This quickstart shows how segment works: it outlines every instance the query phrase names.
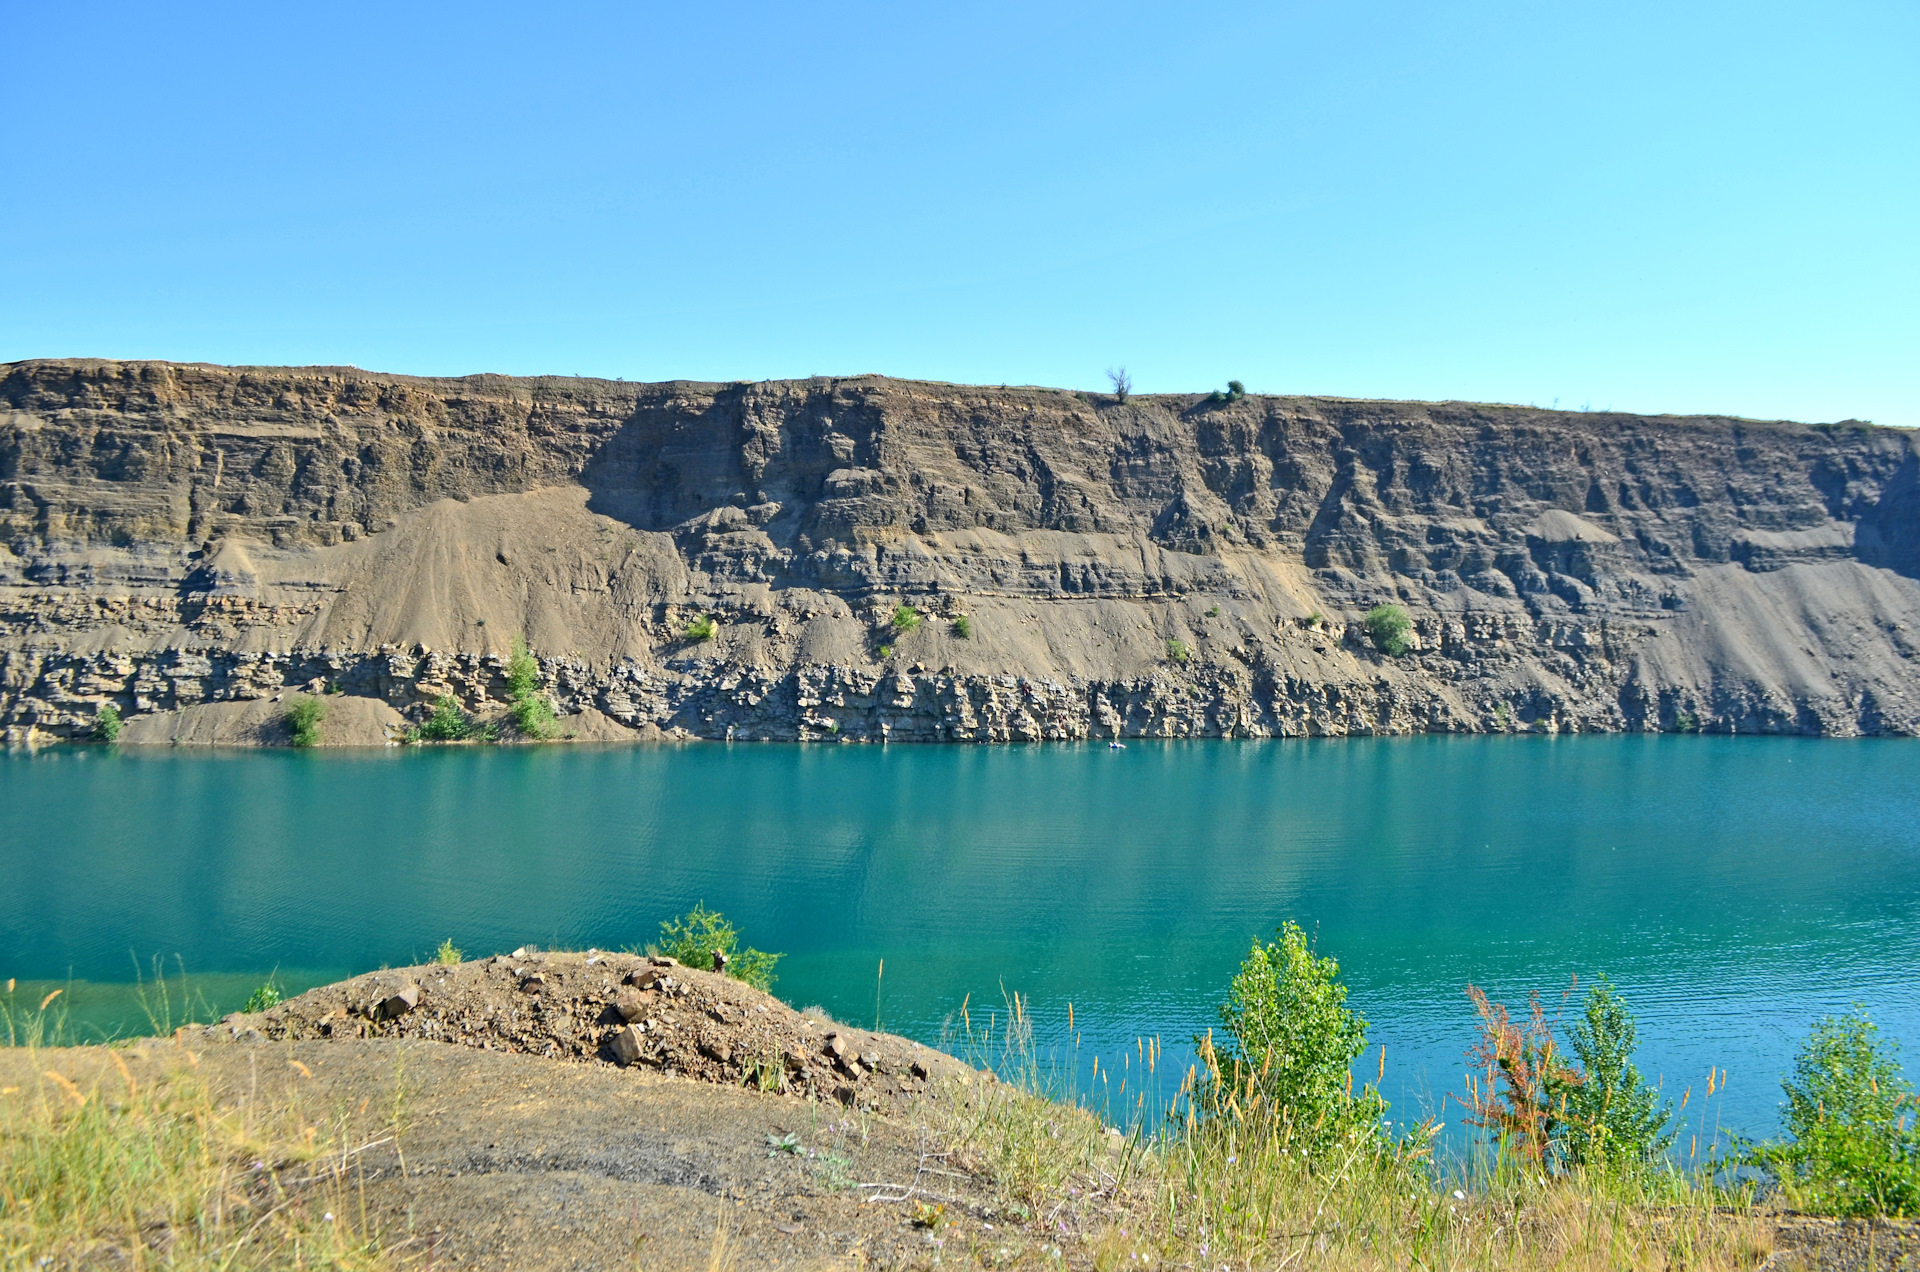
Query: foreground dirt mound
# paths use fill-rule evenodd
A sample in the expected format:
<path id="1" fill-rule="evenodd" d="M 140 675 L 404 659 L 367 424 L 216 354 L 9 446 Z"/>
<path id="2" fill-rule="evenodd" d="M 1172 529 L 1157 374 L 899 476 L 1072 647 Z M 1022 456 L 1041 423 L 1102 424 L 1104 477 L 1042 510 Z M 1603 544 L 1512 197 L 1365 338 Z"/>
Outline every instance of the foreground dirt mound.
<path id="1" fill-rule="evenodd" d="M 723 975 L 690 969 L 665 958 L 605 952 L 551 953 L 525 949 L 475 962 L 427 965 L 372 973 L 310 991 L 258 1015 L 233 1014 L 208 1032 L 228 1037 L 284 1040 L 408 1038 L 578 1062 L 641 1069 L 891 1113 L 942 1079 L 981 1077 L 958 1060 L 901 1037 L 852 1028 L 795 1010 L 777 999 Z"/>

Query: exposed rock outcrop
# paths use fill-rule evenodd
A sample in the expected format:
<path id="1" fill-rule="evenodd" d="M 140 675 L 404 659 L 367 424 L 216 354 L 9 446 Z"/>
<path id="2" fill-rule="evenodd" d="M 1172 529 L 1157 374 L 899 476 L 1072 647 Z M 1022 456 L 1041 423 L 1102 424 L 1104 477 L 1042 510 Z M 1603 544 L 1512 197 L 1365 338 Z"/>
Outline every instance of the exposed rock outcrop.
<path id="1" fill-rule="evenodd" d="M 505 653 L 516 634 L 532 641 L 567 730 L 581 736 L 934 740 L 1299 735 L 1451 730 L 1696 729 L 1845 735 L 1920 732 L 1920 463 L 1907 433 L 1851 422 L 1829 425 L 1555 412 L 1520 407 L 1288 398 L 1112 397 L 855 378 L 728 385 L 482 377 L 436 381 L 353 371 L 45 360 L 0 366 L 0 725 L 15 744 L 84 735 L 107 702 L 129 717 L 331 688 L 416 718 L 441 694 L 483 714 L 503 709 Z M 1357 620 L 1381 602 L 1410 612 L 1413 648 L 1397 659 L 1372 649 Z M 201 736 L 149 726 L 129 738 Z"/>

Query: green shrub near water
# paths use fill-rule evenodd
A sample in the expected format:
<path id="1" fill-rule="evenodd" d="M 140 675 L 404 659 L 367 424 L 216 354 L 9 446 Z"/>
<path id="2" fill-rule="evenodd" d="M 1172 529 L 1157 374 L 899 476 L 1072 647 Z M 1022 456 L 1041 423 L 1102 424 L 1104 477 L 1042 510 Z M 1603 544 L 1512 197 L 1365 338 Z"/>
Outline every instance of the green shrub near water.
<path id="1" fill-rule="evenodd" d="M 1316 1147 L 1360 1138 L 1387 1147 L 1382 1120 L 1387 1104 L 1370 1083 L 1355 1093 L 1351 1066 L 1366 1049 L 1367 1020 L 1344 1005 L 1348 989 L 1340 982 L 1338 961 L 1314 954 L 1302 929 L 1290 920 L 1278 930 L 1278 942 L 1255 941 L 1233 980 L 1219 1016 L 1232 1043 L 1214 1065 L 1205 1101 L 1217 1113 L 1229 1097 L 1245 1107 L 1248 1093 L 1286 1121 L 1297 1144 Z"/>
<path id="2" fill-rule="evenodd" d="M 774 968 L 781 955 L 749 948 L 741 950 L 737 930 L 720 912 L 709 910 L 701 902 L 683 916 L 662 922 L 657 950 L 686 966 L 711 971 L 713 953 L 717 951 L 727 956 L 726 974 L 764 992 L 769 991 L 775 978 Z"/>
<path id="3" fill-rule="evenodd" d="M 415 741 L 454 742 L 482 736 L 482 729 L 466 715 L 457 701 L 451 695 L 442 695 L 436 699 L 433 711 L 425 722 L 410 732 L 409 739 Z"/>
<path id="4" fill-rule="evenodd" d="M 1571 1047 L 1580 1067 L 1558 1071 L 1546 1081 L 1546 1099 L 1559 1108 L 1555 1151 L 1563 1165 L 1595 1168 L 1614 1173 L 1631 1173 L 1656 1165 L 1678 1133 L 1670 1124 L 1673 1110 L 1643 1080 L 1630 1058 L 1637 1046 L 1637 1024 L 1610 982 L 1603 974 L 1589 987 L 1582 1019 L 1570 1031 Z"/>
<path id="5" fill-rule="evenodd" d="M 1761 1145 L 1751 1153 L 1751 1160 L 1770 1174 L 1791 1206 L 1816 1213 L 1844 1216 L 1920 1216 L 1920 1130 L 1915 1123 L 1920 1110 L 1913 1087 L 1900 1072 L 1897 1042 L 1881 1039 L 1877 1026 L 1857 1007 L 1847 1014 L 1818 1021 L 1796 1058 L 1793 1075 L 1783 1080 L 1785 1122 L 1791 1138 L 1785 1143 Z"/>
<path id="6" fill-rule="evenodd" d="M 291 732 L 291 743 L 297 747 L 312 747 L 320 741 L 320 726 L 328 713 L 328 704 L 320 698 L 302 695 L 295 698 L 285 711 L 284 718 Z"/>
<path id="7" fill-rule="evenodd" d="M 1369 610 L 1363 620 L 1363 628 L 1377 649 L 1391 657 L 1399 657 L 1410 649 L 1407 639 L 1413 625 L 1403 608 L 1393 605 L 1378 605 Z"/>
<path id="8" fill-rule="evenodd" d="M 543 741 L 552 735 L 557 719 L 557 712 L 549 699 L 539 692 L 540 673 L 538 664 L 524 638 L 516 636 L 513 641 L 506 676 L 509 693 L 509 709 L 518 731 L 524 736 Z"/>
<path id="9" fill-rule="evenodd" d="M 92 731 L 94 739 L 106 743 L 114 743 L 120 735 L 123 725 L 119 710 L 113 703 L 103 704 L 96 716 Z"/>

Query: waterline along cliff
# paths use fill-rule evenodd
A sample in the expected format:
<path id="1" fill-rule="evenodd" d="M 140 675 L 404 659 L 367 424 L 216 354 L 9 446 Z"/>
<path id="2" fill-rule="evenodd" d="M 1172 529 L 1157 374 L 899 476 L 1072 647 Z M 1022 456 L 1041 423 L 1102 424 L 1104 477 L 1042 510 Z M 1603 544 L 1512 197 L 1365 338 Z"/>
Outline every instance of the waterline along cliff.
<path id="1" fill-rule="evenodd" d="M 337 368 L 249 368 L 67 360 L 0 364 L 0 727 L 13 745 L 87 736 L 109 703 L 127 720 L 125 741 L 273 742 L 285 694 L 330 692 L 327 741 L 380 743 L 450 696 L 480 718 L 503 710 L 512 641 L 530 642 L 566 733 L 576 737 L 944 741 L 1606 730 L 1914 734 L 1920 726 L 1920 464 L 1908 433 L 1875 426 L 1551 411 L 1511 406 L 1226 395 L 1132 396 L 845 377 L 729 385 L 482 376 L 431 380 Z M 1413 621 L 1399 657 L 1375 648 L 1360 619 L 1388 603 Z"/>

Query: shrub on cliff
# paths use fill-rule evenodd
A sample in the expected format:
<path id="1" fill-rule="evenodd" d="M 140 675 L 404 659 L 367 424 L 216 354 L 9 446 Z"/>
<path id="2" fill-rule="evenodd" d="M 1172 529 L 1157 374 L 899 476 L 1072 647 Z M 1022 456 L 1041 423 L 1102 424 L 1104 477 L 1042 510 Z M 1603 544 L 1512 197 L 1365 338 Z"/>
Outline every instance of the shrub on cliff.
<path id="1" fill-rule="evenodd" d="M 120 713 L 115 705 L 109 703 L 103 705 L 98 712 L 91 732 L 94 739 L 106 743 L 115 742 L 120 735 L 123 725 Z"/>
<path id="2" fill-rule="evenodd" d="M 921 614 L 910 604 L 900 604 L 894 611 L 890 619 L 890 625 L 897 634 L 905 635 L 915 630 L 922 624 Z"/>
<path id="3" fill-rule="evenodd" d="M 970 640 L 973 634 L 972 625 L 969 617 L 965 615 L 960 615 L 953 620 L 951 626 L 954 635 L 961 639 Z"/>
<path id="4" fill-rule="evenodd" d="M 1783 1081 L 1785 1122 L 1791 1138 L 1787 1143 L 1762 1146 L 1753 1153 L 1753 1161 L 1772 1175 L 1790 1206 L 1818 1213 L 1847 1216 L 1920 1215 L 1920 1130 L 1915 1124 L 1920 1108 L 1913 1086 L 1902 1076 L 1896 1042 L 1881 1039 L 1877 1028 L 1859 1007 L 1847 1014 L 1818 1021 L 1796 1058 L 1793 1075 Z"/>
<path id="5" fill-rule="evenodd" d="M 702 614 L 689 622 L 684 631 L 685 640 L 692 643 L 702 643 L 714 638 L 718 627 L 711 616 Z"/>
<path id="6" fill-rule="evenodd" d="M 1410 649 L 1407 639 L 1412 627 L 1409 617 L 1401 607 L 1393 605 L 1378 605 L 1369 610 L 1363 620 L 1363 627 L 1375 647 L 1391 657 L 1399 657 Z"/>
<path id="7" fill-rule="evenodd" d="M 710 910 L 701 903 L 679 918 L 663 921 L 657 950 L 686 966 L 711 971 L 715 951 L 726 957 L 725 974 L 765 992 L 769 991 L 774 980 L 774 966 L 782 955 L 749 948 L 741 950 L 737 930 L 719 912 Z"/>
<path id="8" fill-rule="evenodd" d="M 1191 651 L 1188 645 L 1182 640 L 1178 638 L 1169 638 L 1167 642 L 1167 651 L 1169 659 L 1178 664 L 1184 664 L 1189 661 Z"/>
<path id="9" fill-rule="evenodd" d="M 328 706 L 322 699 L 303 695 L 298 697 L 287 707 L 284 718 L 291 732 L 291 743 L 297 747 L 312 747 L 320 741 L 320 726 L 327 714 Z"/>
<path id="10" fill-rule="evenodd" d="M 436 699 L 433 710 L 426 721 L 409 733 L 409 741 L 455 742 L 483 736 L 481 728 L 467 717 L 456 700 L 450 695 L 442 695 Z"/>
<path id="11" fill-rule="evenodd" d="M 558 713 L 549 699 L 538 691 L 540 678 L 539 667 L 524 638 L 515 636 L 506 675 L 511 713 L 518 731 L 524 736 L 538 740 L 552 736 Z"/>

